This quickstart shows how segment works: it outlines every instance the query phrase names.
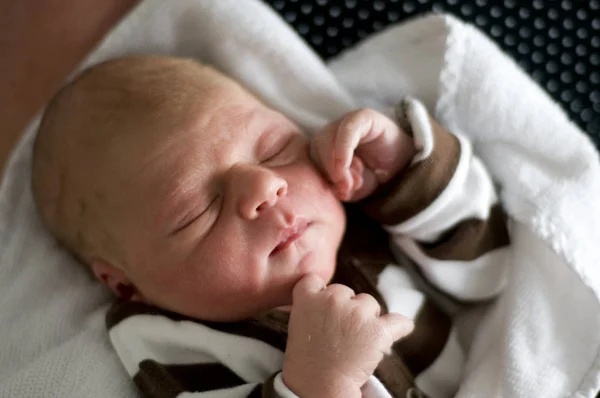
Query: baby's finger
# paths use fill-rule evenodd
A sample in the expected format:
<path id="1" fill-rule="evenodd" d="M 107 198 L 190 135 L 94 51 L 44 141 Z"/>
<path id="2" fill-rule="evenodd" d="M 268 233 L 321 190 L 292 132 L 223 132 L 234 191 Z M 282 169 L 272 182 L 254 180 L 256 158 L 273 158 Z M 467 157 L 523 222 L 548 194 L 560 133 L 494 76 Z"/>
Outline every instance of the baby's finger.
<path id="1" fill-rule="evenodd" d="M 381 308 L 379 303 L 377 301 L 372 295 L 365 293 L 360 293 L 351 299 L 360 305 L 362 309 L 368 313 L 372 313 L 375 317 L 379 317 Z"/>
<path id="2" fill-rule="evenodd" d="M 390 332 L 393 340 L 394 341 L 398 340 L 408 335 L 412 332 L 414 328 L 414 324 L 412 320 L 398 313 L 390 312 L 378 318 L 383 321 Z"/>
<path id="3" fill-rule="evenodd" d="M 296 303 L 313 294 L 323 290 L 326 288 L 325 282 L 321 278 L 315 274 L 308 274 L 295 284 L 293 291 L 293 303 Z"/>
<path id="4" fill-rule="evenodd" d="M 360 201 L 374 192 L 378 185 L 377 179 L 373 171 L 363 166 L 363 169 L 361 174 L 360 185 L 355 186 L 353 191 L 350 197 L 346 199 L 346 201 L 353 202 Z"/>
<path id="5" fill-rule="evenodd" d="M 354 290 L 347 286 L 342 284 L 334 284 L 327 286 L 324 292 L 326 295 L 335 297 L 341 301 L 346 301 L 351 299 L 356 296 Z"/>
<path id="6" fill-rule="evenodd" d="M 352 193 L 355 177 L 351 169 L 346 169 L 341 172 L 342 177 L 335 182 L 336 190 L 339 199 L 344 201 L 348 200 L 351 196 L 351 191 Z"/>
<path id="7" fill-rule="evenodd" d="M 357 183 L 362 183 L 361 179 L 365 168 L 363 163 L 361 159 L 357 156 L 353 156 L 352 161 L 350 167 L 350 171 L 352 175 L 354 184 L 353 188 L 357 190 Z M 356 177 L 360 177 L 360 179 L 358 178 Z"/>
<path id="8" fill-rule="evenodd" d="M 335 166 L 337 173 L 350 167 L 354 153 L 362 139 L 371 131 L 372 125 L 372 121 L 368 118 L 362 117 L 363 113 L 359 112 L 353 112 L 344 118 L 337 129 L 332 150 L 335 161 Z"/>
<path id="9" fill-rule="evenodd" d="M 336 183 L 336 191 L 338 198 L 343 201 L 347 201 L 351 199 L 354 192 L 362 186 L 363 182 L 362 174 L 364 169 L 362 162 L 358 157 L 354 157 L 351 164 L 349 169 L 344 170 L 344 178 Z"/>

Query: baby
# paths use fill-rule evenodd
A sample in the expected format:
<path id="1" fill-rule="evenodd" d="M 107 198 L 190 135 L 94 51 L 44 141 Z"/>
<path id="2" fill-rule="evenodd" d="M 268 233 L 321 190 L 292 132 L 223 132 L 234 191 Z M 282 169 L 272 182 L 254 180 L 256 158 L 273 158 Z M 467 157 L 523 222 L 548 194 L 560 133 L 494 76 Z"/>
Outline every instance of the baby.
<path id="1" fill-rule="evenodd" d="M 294 123 L 215 70 L 190 60 L 156 56 L 133 56 L 105 62 L 88 69 L 58 93 L 45 111 L 34 146 L 32 186 L 35 202 L 48 229 L 119 298 L 106 316 L 110 339 L 125 368 L 145 395 L 176 397 L 192 392 L 209 397 L 330 397 L 450 395 L 456 392 L 464 359 L 449 318 L 424 296 L 388 245 L 388 239 L 415 263 L 417 273 L 443 296 L 464 302 L 493 298 L 503 287 L 507 267 L 504 259 L 509 246 L 504 218 L 488 175 L 466 141 L 441 128 L 418 101 L 407 99 L 398 108 L 397 123 L 372 109 L 356 110 L 329 124 L 310 142 Z M 345 210 L 340 201 L 357 202 Z"/>

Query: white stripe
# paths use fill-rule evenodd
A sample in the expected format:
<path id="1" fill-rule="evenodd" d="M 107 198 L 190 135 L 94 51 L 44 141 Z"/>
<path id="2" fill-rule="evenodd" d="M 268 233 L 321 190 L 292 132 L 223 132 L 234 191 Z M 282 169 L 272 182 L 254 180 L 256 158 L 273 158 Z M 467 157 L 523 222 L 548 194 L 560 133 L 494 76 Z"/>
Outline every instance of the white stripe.
<path id="1" fill-rule="evenodd" d="M 392 398 L 389 392 L 383 385 L 375 376 L 371 375 L 367 381 L 361 389 L 362 394 L 362 398 Z M 279 373 L 274 380 L 275 393 L 276 392 L 280 398 L 301 398 L 287 388 L 282 379 L 282 375 L 283 374 Z"/>
<path id="2" fill-rule="evenodd" d="M 431 258 L 425 255 L 415 242 L 407 238 L 397 237 L 393 239 L 410 258 L 418 264 L 428 281 L 457 298 L 464 300 L 477 300 L 490 298 L 498 294 L 506 284 L 509 268 L 509 247 L 503 247 L 489 252 L 471 261 L 445 260 L 439 260 Z"/>
<path id="3" fill-rule="evenodd" d="M 425 300 L 425 296 L 421 291 L 417 290 L 408 273 L 398 265 L 390 264 L 380 273 L 377 284 L 377 289 L 381 294 L 388 308 L 389 312 L 399 313 L 413 320 L 419 312 Z"/>
<path id="4" fill-rule="evenodd" d="M 189 321 L 174 321 L 162 316 L 145 314 L 135 315 L 120 322 L 109 331 L 109 336 L 129 375 L 133 377 L 139 369 L 138 364 L 145 359 L 151 359 L 163 364 L 220 363 L 227 367 L 244 380 L 250 382 L 263 381 L 282 368 L 284 353 L 264 342 L 254 339 L 213 330 L 201 324 Z"/>
<path id="5" fill-rule="evenodd" d="M 403 101 L 406 103 L 406 117 L 412 129 L 413 137 L 415 146 L 418 152 L 412 160 L 411 165 L 413 165 L 429 157 L 433 151 L 434 147 L 434 138 L 430 119 L 427 111 L 422 103 L 412 98 L 407 98 Z"/>
<path id="6" fill-rule="evenodd" d="M 246 398 L 254 389 L 259 383 L 251 383 L 231 388 L 202 392 L 185 392 L 177 396 L 177 398 L 242 398 Z"/>
<path id="7" fill-rule="evenodd" d="M 437 239 L 440 234 L 454 226 L 462 220 L 473 218 L 484 220 L 488 218 L 491 207 L 498 201 L 491 178 L 480 160 L 472 156 L 470 144 L 463 137 L 457 136 L 461 146 L 461 157 L 456 171 L 445 190 L 423 211 L 400 224 L 393 226 L 385 226 L 390 233 L 406 235 L 423 242 L 431 242 Z"/>
<path id="8" fill-rule="evenodd" d="M 275 392 L 279 395 L 280 398 L 300 398 L 288 388 L 283 381 L 282 377 L 282 373 L 280 373 L 275 377 L 274 382 L 274 388 Z"/>
<path id="9" fill-rule="evenodd" d="M 433 363 L 423 372 L 418 375 L 415 380 L 415 384 L 429 396 L 438 398 L 451 397 L 455 394 L 458 389 L 461 379 L 465 363 L 465 354 L 458 342 L 456 330 L 453 328 L 442 352 Z"/>

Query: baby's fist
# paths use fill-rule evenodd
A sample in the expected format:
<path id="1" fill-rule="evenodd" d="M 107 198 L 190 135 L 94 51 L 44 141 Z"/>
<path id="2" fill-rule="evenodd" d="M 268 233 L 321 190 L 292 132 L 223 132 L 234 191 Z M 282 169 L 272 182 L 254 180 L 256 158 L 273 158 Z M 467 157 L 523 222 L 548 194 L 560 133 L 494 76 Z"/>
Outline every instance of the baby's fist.
<path id="1" fill-rule="evenodd" d="M 341 118 L 326 125 L 324 129 L 316 134 L 311 143 L 311 152 L 313 159 L 321 169 L 325 176 L 330 180 L 339 199 L 345 201 L 358 201 L 372 194 L 379 185 L 387 182 L 398 172 L 409 164 L 416 152 L 412 137 L 386 116 L 372 109 L 362 108 L 345 115 Z"/>
<path id="2" fill-rule="evenodd" d="M 295 285 L 293 293 L 293 302 L 289 324 L 289 332 L 283 368 L 283 382 L 293 391 L 302 397 L 361 397 L 360 390 L 394 342 L 410 333 L 413 327 L 412 321 L 397 313 L 380 314 L 380 305 L 374 297 L 368 294 L 357 294 L 350 288 L 344 285 L 334 284 L 327 286 L 315 275 L 307 275 Z"/>

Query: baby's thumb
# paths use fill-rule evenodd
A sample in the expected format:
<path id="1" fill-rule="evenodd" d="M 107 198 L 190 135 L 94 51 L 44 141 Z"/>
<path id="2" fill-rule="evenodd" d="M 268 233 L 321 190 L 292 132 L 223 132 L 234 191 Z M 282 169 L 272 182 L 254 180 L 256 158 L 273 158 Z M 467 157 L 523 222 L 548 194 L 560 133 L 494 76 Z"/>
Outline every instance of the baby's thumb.
<path id="1" fill-rule="evenodd" d="M 305 298 L 316 293 L 325 289 L 325 283 L 320 277 L 315 274 L 308 274 L 298 281 L 294 287 L 293 292 L 293 304 L 303 300 Z"/>
<path id="2" fill-rule="evenodd" d="M 377 189 L 378 185 L 377 177 L 373 171 L 363 165 L 360 170 L 361 170 L 362 184 L 359 188 L 352 193 L 349 202 L 356 202 L 361 200 L 369 196 Z M 363 161 L 358 160 L 359 163 Z"/>
<path id="3" fill-rule="evenodd" d="M 394 342 L 408 335 L 413 331 L 414 327 L 414 322 L 410 319 L 400 314 L 390 312 L 380 317 L 384 322 L 387 326 L 391 334 Z"/>

